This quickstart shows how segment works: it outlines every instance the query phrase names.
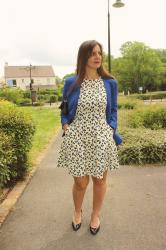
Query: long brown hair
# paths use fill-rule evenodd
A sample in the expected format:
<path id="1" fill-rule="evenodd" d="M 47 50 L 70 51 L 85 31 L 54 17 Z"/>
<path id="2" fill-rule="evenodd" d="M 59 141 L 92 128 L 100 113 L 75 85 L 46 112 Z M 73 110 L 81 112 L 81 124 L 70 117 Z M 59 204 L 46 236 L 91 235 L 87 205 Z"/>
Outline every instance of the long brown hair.
<path id="1" fill-rule="evenodd" d="M 83 80 L 85 76 L 85 71 L 87 62 L 92 53 L 94 47 L 97 45 L 100 47 L 102 58 L 103 56 L 103 48 L 101 44 L 95 40 L 90 40 L 83 42 L 80 46 L 78 51 L 77 60 L 76 74 L 77 76 L 76 82 L 75 82 L 77 86 L 80 85 Z M 110 73 L 106 71 L 101 62 L 101 66 L 97 69 L 98 74 L 103 78 L 106 79 L 114 79 L 114 78 Z"/>

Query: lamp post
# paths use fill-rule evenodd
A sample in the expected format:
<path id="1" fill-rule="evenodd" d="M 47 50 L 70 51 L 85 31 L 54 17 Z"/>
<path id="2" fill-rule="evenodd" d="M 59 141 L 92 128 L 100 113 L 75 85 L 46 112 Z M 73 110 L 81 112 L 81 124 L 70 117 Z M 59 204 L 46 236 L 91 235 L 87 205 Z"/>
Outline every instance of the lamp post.
<path id="1" fill-rule="evenodd" d="M 29 71 L 30 85 L 29 84 L 31 96 L 32 106 L 33 104 L 36 100 L 37 98 L 37 94 L 35 90 L 33 89 L 33 85 L 32 72 L 32 68 L 35 69 L 35 66 L 32 66 L 30 63 L 29 67 Z"/>
<path id="2" fill-rule="evenodd" d="M 111 74 L 111 53 L 110 38 L 110 7 L 109 0 L 108 1 L 108 69 Z M 116 0 L 116 2 L 111 6 L 118 8 L 125 6 L 123 5 L 125 4 L 120 1 L 122 0 Z"/>
<path id="3" fill-rule="evenodd" d="M 32 74 L 31 73 L 32 67 L 31 63 L 29 66 L 29 72 L 30 76 L 29 74 L 30 80 L 30 90 L 31 96 L 32 106 L 33 104 L 33 99 L 32 95 L 33 91 L 33 88 L 32 83 L 33 85 L 32 80 Z"/>
<path id="4" fill-rule="evenodd" d="M 30 90 L 33 90 L 32 82 L 31 71 L 32 67 L 31 63 L 29 67 L 30 77 Z"/>

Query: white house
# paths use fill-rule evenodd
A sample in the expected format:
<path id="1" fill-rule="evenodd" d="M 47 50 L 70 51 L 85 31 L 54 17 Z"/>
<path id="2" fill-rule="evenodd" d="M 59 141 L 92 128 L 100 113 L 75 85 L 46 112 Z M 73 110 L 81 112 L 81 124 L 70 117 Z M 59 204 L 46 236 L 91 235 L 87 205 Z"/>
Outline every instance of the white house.
<path id="1" fill-rule="evenodd" d="M 14 87 L 18 87 L 24 90 L 29 89 L 30 89 L 30 83 L 32 83 L 33 89 L 42 89 L 40 88 L 54 89 L 56 88 L 55 75 L 52 66 L 31 66 L 33 65 L 25 66 L 9 66 L 6 62 L 4 69 L 4 73 L 5 81 L 8 86 Z"/>

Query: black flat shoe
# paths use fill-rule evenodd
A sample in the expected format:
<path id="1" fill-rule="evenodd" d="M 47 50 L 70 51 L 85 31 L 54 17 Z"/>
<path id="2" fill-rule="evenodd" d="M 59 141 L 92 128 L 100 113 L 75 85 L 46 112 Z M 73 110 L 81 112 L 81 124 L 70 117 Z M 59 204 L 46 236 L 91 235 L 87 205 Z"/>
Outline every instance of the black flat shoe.
<path id="1" fill-rule="evenodd" d="M 74 231 L 76 231 L 80 229 L 82 223 L 80 222 L 79 224 L 75 224 L 72 220 L 72 226 Z M 82 214 L 82 209 L 81 211 L 81 216 Z"/>
<path id="2" fill-rule="evenodd" d="M 90 225 L 90 231 L 92 235 L 96 235 L 99 231 L 100 229 L 100 225 L 96 228 L 92 228 Z"/>

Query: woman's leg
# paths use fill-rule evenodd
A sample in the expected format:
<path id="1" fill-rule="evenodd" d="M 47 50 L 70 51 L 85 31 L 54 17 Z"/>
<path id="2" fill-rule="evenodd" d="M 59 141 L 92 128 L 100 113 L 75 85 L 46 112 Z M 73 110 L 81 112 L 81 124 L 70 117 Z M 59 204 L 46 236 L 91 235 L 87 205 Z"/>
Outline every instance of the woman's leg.
<path id="1" fill-rule="evenodd" d="M 91 221 L 90 225 L 95 228 L 98 227 L 100 222 L 99 219 L 100 212 L 103 202 L 106 191 L 107 185 L 106 181 L 107 179 L 107 174 L 108 170 L 104 172 L 103 177 L 102 179 L 97 178 L 92 176 L 93 184 L 93 210 L 91 216 Z"/>
<path id="2" fill-rule="evenodd" d="M 74 182 L 72 191 L 74 204 L 75 209 L 74 214 L 74 222 L 75 224 L 80 223 L 81 215 L 81 210 L 84 196 L 87 186 L 89 182 L 89 176 L 85 176 L 81 177 L 74 177 Z"/>

